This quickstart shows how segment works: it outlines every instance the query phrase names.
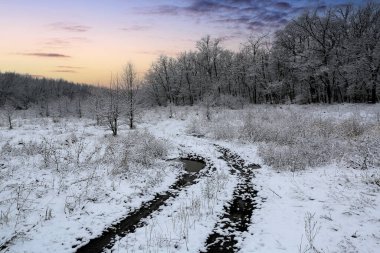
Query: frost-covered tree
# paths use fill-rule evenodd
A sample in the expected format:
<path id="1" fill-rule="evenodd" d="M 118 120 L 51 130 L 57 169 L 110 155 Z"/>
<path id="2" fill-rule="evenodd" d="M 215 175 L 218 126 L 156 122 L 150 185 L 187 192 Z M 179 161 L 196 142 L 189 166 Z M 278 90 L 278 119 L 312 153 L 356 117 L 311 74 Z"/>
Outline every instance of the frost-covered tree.
<path id="1" fill-rule="evenodd" d="M 10 100 L 7 100 L 5 103 L 4 107 L 4 111 L 6 119 L 8 123 L 8 127 L 10 130 L 13 129 L 13 123 L 12 125 L 13 120 L 13 116 L 15 111 L 15 103 Z"/>
<path id="2" fill-rule="evenodd" d="M 120 112 L 121 94 L 120 82 L 118 77 L 117 77 L 113 79 L 111 78 L 110 86 L 107 92 L 108 92 L 108 96 L 107 107 L 106 113 L 107 125 L 112 132 L 113 136 L 115 136 L 118 134 L 119 122 Z"/>
<path id="3" fill-rule="evenodd" d="M 126 99 L 127 115 L 128 120 L 130 129 L 136 128 L 135 127 L 135 119 L 137 111 L 137 93 L 138 89 L 137 82 L 137 73 L 133 64 L 129 62 L 125 67 L 122 76 L 122 87 L 125 99 Z"/>

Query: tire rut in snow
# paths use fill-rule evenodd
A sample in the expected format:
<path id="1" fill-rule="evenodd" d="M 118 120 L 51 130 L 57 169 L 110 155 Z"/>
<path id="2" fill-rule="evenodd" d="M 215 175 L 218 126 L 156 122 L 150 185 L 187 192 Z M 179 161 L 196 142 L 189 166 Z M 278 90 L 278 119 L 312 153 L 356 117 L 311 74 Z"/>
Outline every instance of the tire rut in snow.
<path id="1" fill-rule="evenodd" d="M 235 188 L 233 194 L 233 198 L 224 208 L 224 214 L 221 216 L 214 229 L 207 239 L 205 246 L 206 250 L 201 252 L 213 253 L 222 252 L 238 252 L 237 244 L 238 242 L 237 237 L 241 237 L 241 233 L 247 231 L 251 221 L 251 217 L 256 206 L 255 197 L 257 196 L 257 192 L 253 186 L 252 180 L 254 176 L 253 170 L 261 167 L 255 164 L 246 164 L 244 160 L 238 155 L 232 152 L 229 149 L 216 145 L 218 151 L 222 153 L 222 159 L 226 161 L 228 165 L 232 167 L 231 172 L 233 173 L 238 172 L 239 182 Z"/>
<path id="2" fill-rule="evenodd" d="M 134 232 L 138 228 L 144 226 L 142 219 L 149 217 L 153 212 L 159 210 L 160 207 L 164 205 L 169 198 L 178 196 L 179 192 L 186 187 L 195 184 L 197 179 L 204 175 L 213 168 L 213 164 L 211 162 L 200 156 L 190 154 L 184 159 L 188 159 L 205 163 L 205 168 L 198 173 L 184 173 L 173 185 L 169 187 L 169 190 L 162 193 L 157 193 L 154 198 L 150 201 L 143 203 L 141 207 L 128 214 L 128 216 L 120 221 L 110 226 L 98 237 L 92 239 L 86 244 L 76 250 L 77 253 L 95 253 L 102 252 L 107 249 L 111 249 L 115 243 L 116 239 L 125 236 L 130 233 Z M 73 248 L 75 248 L 79 245 L 74 245 Z"/>

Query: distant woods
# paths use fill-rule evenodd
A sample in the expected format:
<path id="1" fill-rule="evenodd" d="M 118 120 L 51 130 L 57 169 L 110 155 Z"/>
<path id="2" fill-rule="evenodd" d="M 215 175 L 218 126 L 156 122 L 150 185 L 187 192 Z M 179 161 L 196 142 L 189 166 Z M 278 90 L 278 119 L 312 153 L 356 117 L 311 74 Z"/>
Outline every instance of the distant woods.
<path id="1" fill-rule="evenodd" d="M 87 85 L 81 85 L 66 81 L 61 79 L 57 80 L 56 79 L 38 78 L 28 75 L 23 75 L 9 72 L 5 73 L 0 73 L 0 107 L 5 107 L 20 110 L 31 108 L 37 108 L 41 116 L 50 116 L 50 112 L 63 116 L 67 114 L 75 113 L 81 116 L 81 102 L 92 95 L 94 87 Z"/>
<path id="2" fill-rule="evenodd" d="M 162 56 L 154 62 L 147 75 L 145 81 L 152 99 L 158 105 L 164 105 L 170 103 L 191 105 L 198 102 L 206 102 L 211 99 L 217 103 L 240 103 L 244 102 L 255 103 L 312 103 L 377 102 L 379 95 L 378 87 L 380 67 L 380 11 L 379 4 L 371 3 L 365 6 L 358 8 L 348 5 L 343 7 L 327 9 L 324 13 L 317 11 L 305 13 L 289 23 L 275 34 L 274 39 L 267 36 L 251 36 L 236 53 L 222 47 L 220 39 L 212 39 L 208 35 L 196 43 L 196 50 L 182 53 L 177 57 Z"/>
<path id="3" fill-rule="evenodd" d="M 106 88 L 76 84 L 62 80 L 56 80 L 9 73 L 0 73 L 0 106 L 7 111 L 7 117 L 11 128 L 12 110 L 34 108 L 43 116 L 55 116 L 76 115 L 80 117 L 87 113 L 92 116 L 96 115 L 97 122 L 104 120 L 116 125 L 118 116 L 123 114 L 127 118 L 129 126 L 133 129 L 138 105 L 165 106 L 202 104 L 207 108 L 218 105 L 235 107 L 250 103 L 340 103 L 344 102 L 365 103 L 375 103 L 379 101 L 380 46 L 380 4 L 370 3 L 361 7 L 354 7 L 350 5 L 319 11 L 308 12 L 291 21 L 273 36 L 266 35 L 249 37 L 236 52 L 223 48 L 222 39 L 205 36 L 197 42 L 193 51 L 183 52 L 176 57 L 160 56 L 151 66 L 142 80 L 137 80 L 133 64 L 126 65 L 123 73 Z"/>

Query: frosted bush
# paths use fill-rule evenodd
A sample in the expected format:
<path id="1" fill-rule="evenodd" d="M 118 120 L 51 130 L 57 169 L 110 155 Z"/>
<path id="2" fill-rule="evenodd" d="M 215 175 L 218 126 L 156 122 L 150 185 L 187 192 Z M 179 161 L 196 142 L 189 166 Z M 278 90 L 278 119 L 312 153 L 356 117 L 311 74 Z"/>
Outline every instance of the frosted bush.
<path id="1" fill-rule="evenodd" d="M 1 151 L 0 153 L 4 155 L 8 154 L 12 152 L 12 147 L 10 143 L 9 142 L 8 140 L 3 146 L 2 145 Z"/>
<path id="2" fill-rule="evenodd" d="M 141 164 L 145 166 L 149 166 L 153 164 L 156 159 L 160 159 L 167 155 L 168 148 L 165 142 L 158 139 L 148 132 L 144 131 L 142 132 L 136 132 L 132 134 L 128 135 L 124 143 L 125 150 L 124 152 L 123 161 L 128 161 L 137 163 Z"/>
<path id="3" fill-rule="evenodd" d="M 349 149 L 344 158 L 345 163 L 350 167 L 356 169 L 360 169 L 364 170 L 366 169 L 380 167 L 380 128 L 376 127 L 359 138 L 355 140 L 350 142 Z"/>
<path id="4" fill-rule="evenodd" d="M 200 136 L 205 135 L 206 129 L 205 131 L 204 124 L 204 119 L 203 119 L 199 116 L 194 116 L 189 119 L 189 122 L 186 127 L 186 132 L 191 135 Z"/>
<path id="5" fill-rule="evenodd" d="M 219 124 L 214 124 L 213 127 L 213 137 L 216 139 L 234 139 L 236 136 L 236 130 L 234 130 L 234 126 L 235 127 L 231 122 L 220 122 L 219 120 Z"/>
<path id="6" fill-rule="evenodd" d="M 339 125 L 342 134 L 352 138 L 352 137 L 356 137 L 361 135 L 368 129 L 365 129 L 369 126 L 367 126 L 363 123 L 360 122 L 360 118 L 359 120 L 358 117 L 352 117 L 350 118 L 345 120 Z"/>
<path id="7" fill-rule="evenodd" d="M 8 142 L 5 143 L 1 149 L 0 153 L 15 156 L 32 156 L 40 154 L 41 150 L 41 145 L 33 141 L 23 142 L 25 141 L 21 141 L 17 144 L 11 144 Z"/>
<path id="8" fill-rule="evenodd" d="M 282 144 L 290 144 L 294 143 L 294 137 L 298 134 L 302 133 L 304 129 L 305 123 L 305 119 L 298 119 L 295 114 L 290 114 L 287 112 L 282 113 L 282 112 L 275 110 L 271 111 L 271 110 L 265 112 L 253 111 L 246 114 L 242 125 L 240 126 L 239 131 L 240 138 L 254 142 L 276 142 Z"/>
<path id="9" fill-rule="evenodd" d="M 259 147 L 259 155 L 263 157 L 264 163 L 273 167 L 274 168 L 279 170 L 284 169 L 296 170 L 303 169 L 307 167 L 307 160 L 305 156 L 305 152 L 301 152 L 304 154 L 301 154 L 300 149 L 293 145 L 289 146 L 277 145 L 273 143 L 267 144 L 261 144 Z"/>
<path id="10" fill-rule="evenodd" d="M 345 151 L 345 147 L 342 143 L 334 141 L 328 142 L 321 138 L 317 138 L 313 140 L 301 140 L 289 145 L 281 145 L 274 143 L 261 143 L 258 150 L 261 157 L 263 157 L 264 163 L 269 165 L 278 170 L 301 170 L 307 167 L 314 167 L 328 164 L 335 160 L 339 161 L 342 157 Z"/>
<path id="11" fill-rule="evenodd" d="M 198 137 L 202 137 L 208 134 L 208 133 L 213 134 L 213 132 L 211 129 L 211 124 L 215 124 L 216 120 L 215 119 L 211 122 L 212 121 L 207 120 L 206 114 L 202 112 L 198 112 L 194 115 L 191 115 L 188 119 L 185 130 L 187 134 Z"/>

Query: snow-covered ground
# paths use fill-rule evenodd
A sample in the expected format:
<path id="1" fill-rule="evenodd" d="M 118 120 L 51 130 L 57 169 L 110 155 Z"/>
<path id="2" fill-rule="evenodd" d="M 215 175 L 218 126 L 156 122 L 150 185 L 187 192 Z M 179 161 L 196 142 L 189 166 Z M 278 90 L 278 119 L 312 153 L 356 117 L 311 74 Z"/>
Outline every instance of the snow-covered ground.
<path id="1" fill-rule="evenodd" d="M 124 154 L 124 142 L 128 142 L 128 131 L 121 131 L 117 138 L 112 137 L 104 127 L 94 126 L 92 121 L 72 119 L 63 119 L 56 124 L 49 119 L 27 119 L 18 121 L 18 126 L 13 130 L 1 129 L 1 135 L 0 208 L 1 212 L 0 219 L 1 228 L 0 233 L 1 245 L 10 240 L 9 247 L 5 251 L 14 252 L 71 252 L 73 246 L 101 233 L 110 224 L 126 215 L 128 211 L 140 206 L 142 202 L 152 199 L 155 193 L 165 190 L 174 182 L 176 177 L 181 171 L 181 166 L 175 163 L 159 160 L 147 167 L 141 165 L 137 163 L 125 165 L 118 162 Z"/>
<path id="2" fill-rule="evenodd" d="M 175 108 L 174 118 L 169 118 L 168 108 L 157 108 L 146 112 L 138 125 L 138 130 L 131 131 L 123 126 L 118 137 L 112 137 L 105 127 L 95 126 L 93 121 L 82 119 L 60 119 L 59 123 L 48 119 L 17 119 L 15 129 L 7 130 L 4 125 L 0 130 L 0 246 L 9 240 L 3 252 L 75 252 L 75 247 L 101 234 L 104 229 L 153 197 L 155 193 L 167 190 L 183 171 L 180 164 L 168 160 L 190 153 L 198 154 L 208 159 L 216 169 L 181 191 L 177 197 L 169 199 L 166 204 L 144 221 L 145 225 L 117 241 L 113 248 L 113 252 L 197 252 L 204 250 L 205 242 L 223 211 L 223 206 L 231 199 L 233 190 L 239 180 L 236 174 L 230 174 L 230 169 L 213 144 L 218 144 L 240 155 L 246 162 L 259 164 L 263 167 L 255 171 L 253 183 L 258 191 L 257 207 L 254 211 L 249 229 L 237 241 L 241 252 L 377 252 L 380 247 L 380 187 L 374 180 L 380 178 L 380 167 L 372 166 L 365 170 L 354 169 L 339 161 L 303 170 L 290 171 L 274 169 L 264 163 L 256 143 L 240 138 L 217 122 L 204 120 L 202 108 L 194 107 Z M 375 125 L 370 131 L 380 131 L 380 107 L 364 105 L 338 105 L 334 106 L 284 106 L 281 110 L 323 118 L 342 120 L 359 115 L 360 119 Z M 139 149 L 139 141 L 151 140 L 153 135 L 158 142 L 166 143 L 168 149 L 163 156 L 153 159 L 143 166 L 138 158 L 130 158 L 132 162 L 123 163 L 122 156 L 130 157 L 145 149 Z M 240 116 L 248 110 L 232 112 L 235 117 L 222 123 L 231 126 L 243 120 Z M 220 108 L 214 115 L 214 120 L 225 111 Z M 267 110 L 263 105 L 253 110 Z"/>

